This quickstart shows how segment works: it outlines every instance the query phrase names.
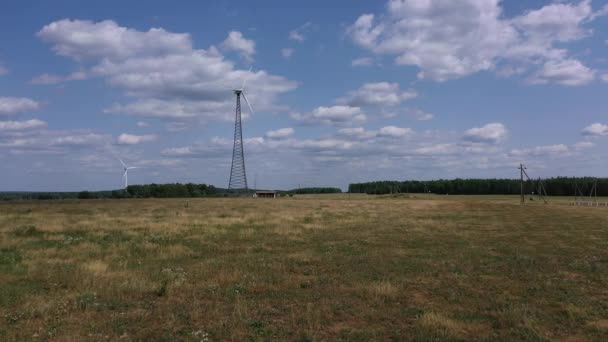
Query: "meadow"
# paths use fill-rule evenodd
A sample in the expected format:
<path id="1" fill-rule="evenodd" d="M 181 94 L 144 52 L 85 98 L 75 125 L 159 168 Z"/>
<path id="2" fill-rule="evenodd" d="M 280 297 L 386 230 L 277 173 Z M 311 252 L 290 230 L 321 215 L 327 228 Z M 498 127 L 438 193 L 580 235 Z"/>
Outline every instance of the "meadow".
<path id="1" fill-rule="evenodd" d="M 247 340 L 355 340 L 482 341 L 608 340 L 608 208 L 572 207 L 565 198 L 544 205 L 536 202 L 520 208 L 518 196 L 372 196 L 344 194 L 268 199 L 236 198 L 88 200 L 1 202 L 0 207 L 0 341 L 40 340 L 184 340 L 188 341 Z"/>

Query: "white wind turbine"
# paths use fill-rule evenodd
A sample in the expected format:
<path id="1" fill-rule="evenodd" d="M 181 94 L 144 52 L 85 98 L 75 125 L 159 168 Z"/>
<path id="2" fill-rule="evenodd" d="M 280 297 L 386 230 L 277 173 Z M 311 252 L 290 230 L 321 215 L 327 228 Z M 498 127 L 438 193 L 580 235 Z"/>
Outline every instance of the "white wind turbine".
<path id="1" fill-rule="evenodd" d="M 123 172 L 124 185 L 124 189 L 127 189 L 128 185 L 128 170 L 140 168 L 141 167 L 134 167 L 136 166 L 128 167 L 120 158 L 119 160 L 123 166 L 124 174 Z"/>

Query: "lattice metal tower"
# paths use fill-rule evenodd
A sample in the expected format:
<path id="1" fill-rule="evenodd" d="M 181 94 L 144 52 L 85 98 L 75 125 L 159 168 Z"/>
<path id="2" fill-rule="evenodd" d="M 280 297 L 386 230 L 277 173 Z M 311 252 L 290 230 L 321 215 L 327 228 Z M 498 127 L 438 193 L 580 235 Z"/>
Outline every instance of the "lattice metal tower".
<path id="1" fill-rule="evenodd" d="M 248 190 L 245 163 L 242 133 L 241 110 L 240 98 L 243 90 L 234 90 L 236 97 L 236 114 L 235 121 L 234 140 L 232 160 L 231 170 L 229 184 L 229 189 Z"/>

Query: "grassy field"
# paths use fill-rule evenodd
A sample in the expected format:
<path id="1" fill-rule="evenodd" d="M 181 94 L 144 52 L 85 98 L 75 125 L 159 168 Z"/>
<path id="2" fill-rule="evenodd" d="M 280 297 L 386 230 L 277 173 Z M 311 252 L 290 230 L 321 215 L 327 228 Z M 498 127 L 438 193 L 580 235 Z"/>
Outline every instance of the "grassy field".
<path id="1" fill-rule="evenodd" d="M 231 340 L 531 340 L 608 340 L 608 208 L 570 207 L 565 199 L 558 204 L 519 206 L 517 197 L 420 196 L 413 198 L 382 196 L 344 195 L 340 196 L 306 196 L 274 200 L 246 199 L 101 200 L 50 202 L 17 202 L 0 204 L 0 340 L 181 340 L 204 341 Z"/>

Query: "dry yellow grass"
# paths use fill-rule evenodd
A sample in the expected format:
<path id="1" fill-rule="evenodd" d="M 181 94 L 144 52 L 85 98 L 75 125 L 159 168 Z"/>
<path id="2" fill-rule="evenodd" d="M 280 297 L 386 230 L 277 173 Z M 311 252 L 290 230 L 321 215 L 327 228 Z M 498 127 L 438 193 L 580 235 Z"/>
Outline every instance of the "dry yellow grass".
<path id="1" fill-rule="evenodd" d="M 302 196 L 277 200 L 262 200 L 233 198 L 156 200 L 109 200 L 1 203 L 0 211 L 0 340 L 56 339 L 61 340 L 419 340 L 607 340 L 606 318 L 608 295 L 608 216 L 605 208 L 580 208 L 561 205 L 518 207 L 516 199 L 472 197 L 428 197 L 413 199 L 354 195 Z"/>

